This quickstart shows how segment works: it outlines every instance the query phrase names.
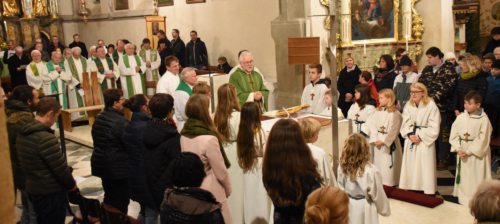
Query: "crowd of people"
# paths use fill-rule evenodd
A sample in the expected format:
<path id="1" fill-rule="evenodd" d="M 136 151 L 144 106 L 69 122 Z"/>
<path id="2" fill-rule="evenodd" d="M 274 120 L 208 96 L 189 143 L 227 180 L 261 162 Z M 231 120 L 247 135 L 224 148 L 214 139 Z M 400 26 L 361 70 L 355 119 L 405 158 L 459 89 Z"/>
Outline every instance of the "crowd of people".
<path id="1" fill-rule="evenodd" d="M 64 223 L 67 202 L 78 203 L 79 191 L 68 164 L 51 129 L 62 109 L 84 106 L 81 74 L 90 71 L 98 71 L 104 107 L 92 127 L 93 150 L 91 158 L 92 175 L 100 178 L 104 192 L 103 204 L 123 215 L 127 214 L 130 200 L 138 201 L 141 209 L 138 219 L 143 223 L 270 223 L 378 223 L 378 215 L 390 215 L 391 210 L 383 185 L 435 196 L 437 189 L 436 169 L 447 169 L 456 153 L 456 170 L 453 193 L 461 204 L 468 205 L 478 221 L 500 221 L 498 206 L 500 199 L 498 181 L 492 181 L 490 139 L 498 138 L 500 94 L 500 47 L 481 58 L 468 53 L 457 58 L 434 46 L 425 51 L 428 64 L 420 73 L 416 72 L 416 65 L 403 50 L 398 50 L 395 60 L 392 55 L 382 55 L 375 72 L 362 71 L 351 56 L 344 59 L 345 67 L 340 71 L 337 84 L 339 115 L 351 119 L 354 133 L 346 141 L 339 159 L 339 167 L 332 167 L 329 157 L 324 150 L 313 144 L 318 140 L 321 124 L 315 119 L 282 119 L 276 122 L 268 134 L 262 129 L 261 114 L 268 109 L 269 91 L 265 88 L 263 74 L 254 66 L 252 54 L 244 49 L 238 54 L 239 65 L 233 68 L 226 66 L 227 58 L 219 58 L 221 67 L 230 74 L 229 82 L 217 88 L 218 103 L 214 112 L 210 111 L 211 90 L 207 84 L 197 81 L 196 69 L 208 66 L 205 46 L 194 31 L 190 32 L 191 41 L 185 46 L 175 28 L 170 42 L 160 30 L 158 49 L 152 49 L 150 39 L 144 39 L 139 50 L 125 39 L 118 40 L 115 48 L 101 40 L 88 51 L 76 33 L 71 48 L 64 48 L 55 36 L 49 49 L 51 60 L 44 64 L 44 47 L 37 43 L 26 59 L 20 46 L 12 48 L 4 58 L 11 71 L 13 89 L 6 102 L 8 131 L 15 185 L 20 190 L 23 208 L 22 223 Z M 309 105 L 308 113 L 331 116 L 334 102 L 329 80 L 322 77 L 321 64 L 309 65 L 310 83 L 304 89 L 300 103 Z M 151 98 L 146 97 L 145 80 L 158 81 L 156 92 Z M 133 113 L 129 122 L 122 113 L 126 107 Z"/>

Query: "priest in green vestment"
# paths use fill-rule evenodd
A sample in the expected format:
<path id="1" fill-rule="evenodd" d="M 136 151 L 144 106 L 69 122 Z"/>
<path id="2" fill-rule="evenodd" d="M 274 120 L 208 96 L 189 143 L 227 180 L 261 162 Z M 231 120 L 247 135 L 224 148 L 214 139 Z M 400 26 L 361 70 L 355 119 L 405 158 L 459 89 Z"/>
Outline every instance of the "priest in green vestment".
<path id="1" fill-rule="evenodd" d="M 46 75 L 41 75 L 44 82 L 48 81 L 50 88 L 50 95 L 56 94 L 58 95 L 58 99 L 63 109 L 68 109 L 69 107 L 67 87 L 69 85 L 66 83 L 71 83 L 73 78 L 70 72 L 66 72 L 62 58 L 63 58 L 61 53 L 57 51 L 53 51 L 51 55 L 51 60 L 46 64 L 48 72 Z"/>
<path id="2" fill-rule="evenodd" d="M 231 74 L 229 81 L 232 84 L 236 87 L 238 99 L 241 106 L 246 102 L 257 102 L 260 107 L 262 112 L 268 110 L 268 102 L 269 90 L 265 87 L 264 83 L 263 76 L 254 69 L 253 62 L 253 57 L 251 53 L 247 51 L 241 53 L 239 59 L 240 67 L 236 69 L 234 73 Z"/>

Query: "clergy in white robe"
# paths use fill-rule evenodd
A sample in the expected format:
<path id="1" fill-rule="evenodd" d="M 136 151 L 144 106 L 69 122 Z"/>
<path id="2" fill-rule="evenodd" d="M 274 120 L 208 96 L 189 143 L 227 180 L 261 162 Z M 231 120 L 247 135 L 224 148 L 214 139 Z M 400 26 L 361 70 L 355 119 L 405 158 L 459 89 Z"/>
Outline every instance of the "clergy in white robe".
<path id="1" fill-rule="evenodd" d="M 450 136 L 451 152 L 457 152 L 457 165 L 455 177 L 455 182 L 453 195 L 458 197 L 460 204 L 467 205 L 482 181 L 492 178 L 491 173 L 491 163 L 490 138 L 492 131 L 492 127 L 486 114 L 482 108 L 478 108 L 474 111 L 467 111 L 468 106 L 466 100 L 466 110 L 457 117 L 451 128 Z M 461 159 L 460 153 L 463 155 Z"/>
<path id="2" fill-rule="evenodd" d="M 81 49 L 78 47 L 74 47 L 71 51 L 73 55 L 66 60 L 65 59 L 64 66 L 67 71 L 71 73 L 72 78 L 71 82 L 67 83 L 68 85 L 68 99 L 70 108 L 76 108 L 85 107 L 85 103 L 83 87 L 80 85 L 83 81 L 83 73 L 90 72 L 90 68 L 93 65 L 89 65 L 88 61 L 85 57 L 81 56 Z M 72 113 L 72 120 L 76 119 L 85 114 L 83 113 Z"/>
<path id="3" fill-rule="evenodd" d="M 370 116 L 374 114 L 376 110 L 376 109 L 373 105 L 367 104 L 361 106 L 358 102 L 352 104 L 348 112 L 347 119 L 351 119 L 352 125 L 352 129 L 354 133 L 359 133 L 366 137 L 368 137 L 370 134 L 369 128 L 367 127 L 366 122 Z"/>
<path id="4" fill-rule="evenodd" d="M 120 72 L 117 64 L 110 58 L 106 56 L 105 47 L 97 47 L 96 51 L 97 53 L 97 57 L 94 61 L 95 68 L 93 70 L 97 71 L 99 84 L 100 82 L 102 93 L 107 89 L 117 88 L 116 82 L 120 76 Z"/>
<path id="5" fill-rule="evenodd" d="M 123 93 L 125 98 L 127 99 L 136 94 L 145 94 L 145 82 L 144 71 L 146 71 L 146 63 L 141 60 L 139 56 L 134 54 L 135 52 L 135 46 L 132 44 L 126 44 L 125 47 L 126 54 L 121 59 L 118 64 L 120 72 L 121 78 L 120 77 Z"/>
<path id="6" fill-rule="evenodd" d="M 31 63 L 27 65 L 26 72 L 26 78 L 29 86 L 31 86 L 37 90 L 41 91 L 42 92 L 46 95 L 50 94 L 50 89 L 48 85 L 43 85 L 42 75 L 43 76 L 44 76 L 48 73 L 47 68 L 45 62 L 42 61 L 42 57 L 41 52 L 37 50 L 33 50 L 31 53 L 31 56 L 33 60 Z"/>
<path id="7" fill-rule="evenodd" d="M 54 51 L 51 56 L 51 60 L 46 64 L 48 73 L 41 76 L 44 81 L 44 85 L 48 86 L 50 90 L 49 95 L 54 95 L 55 93 L 58 97 L 58 100 L 64 110 L 69 108 L 67 87 L 67 83 L 71 83 L 74 78 L 71 75 L 71 73 L 66 71 L 64 65 L 62 61 L 62 55 L 60 52 Z"/>
<path id="8" fill-rule="evenodd" d="M 301 101 L 301 105 L 309 105 L 310 107 L 306 109 L 306 112 L 316 114 L 320 114 L 327 106 L 324 100 L 325 93 L 328 89 L 324 81 L 324 79 L 320 79 L 322 71 L 322 67 L 321 64 L 311 64 L 308 71 L 309 75 L 310 83 L 305 86 L 302 94 Z"/>
<path id="9" fill-rule="evenodd" d="M 118 64 L 121 59 L 122 61 L 122 57 L 126 54 L 125 49 L 125 42 L 123 40 L 119 39 L 116 44 L 116 49 L 111 56 L 114 61 L 114 62 Z"/>
<path id="10" fill-rule="evenodd" d="M 405 105 L 403 113 L 403 120 L 401 128 L 401 136 L 405 139 L 399 188 L 407 190 L 423 191 L 426 194 L 435 194 L 437 185 L 436 166 L 436 157 L 435 142 L 439 134 L 441 119 L 439 109 L 432 99 L 428 97 L 426 87 L 420 83 L 416 83 L 411 86 L 411 97 L 409 102 Z"/>
<path id="11" fill-rule="evenodd" d="M 168 56 L 165 58 L 165 62 L 166 68 L 167 70 L 159 80 L 157 84 L 156 91 L 156 93 L 164 93 L 172 95 L 174 93 L 178 86 L 180 82 L 179 71 L 180 70 L 179 63 L 179 59 L 174 56 Z"/>
<path id="12" fill-rule="evenodd" d="M 402 119 L 401 114 L 395 107 L 391 107 L 392 113 L 385 107 L 379 107 L 372 116 L 369 117 L 366 123 L 370 133 L 369 142 L 373 147 L 373 163 L 380 171 L 382 175 L 384 185 L 390 186 L 394 186 L 398 185 L 400 175 L 402 152 L 401 145 L 398 137 L 400 130 Z M 376 147 L 375 143 L 381 141 L 382 145 Z"/>
<path id="13" fill-rule="evenodd" d="M 378 214 L 385 216 L 390 215 L 390 206 L 389 201 L 384 191 L 382 181 L 382 177 L 377 167 L 369 163 L 364 168 L 363 172 L 358 175 L 355 180 L 351 180 L 348 174 L 343 173 L 339 165 L 338 170 L 338 186 L 347 193 L 350 199 L 349 202 L 349 224 L 378 224 Z"/>
<path id="14" fill-rule="evenodd" d="M 174 111 L 175 118 L 177 122 L 177 127 L 180 133 L 182 129 L 184 124 L 187 119 L 185 112 L 185 107 L 189 98 L 193 94 L 192 90 L 194 86 L 197 82 L 196 71 L 195 73 L 196 68 L 188 67 L 183 69 L 181 76 L 182 79 L 176 90 L 172 96 L 174 99 L 174 107 L 175 113 Z"/>
<path id="15" fill-rule="evenodd" d="M 149 81 L 158 81 L 160 77 L 159 72 L 159 68 L 161 63 L 161 59 L 159 54 L 157 50 L 151 48 L 150 41 L 148 38 L 144 38 L 142 43 L 142 47 L 138 54 L 142 60 L 146 63 L 146 70 L 144 71 L 146 76 L 146 80 Z"/>

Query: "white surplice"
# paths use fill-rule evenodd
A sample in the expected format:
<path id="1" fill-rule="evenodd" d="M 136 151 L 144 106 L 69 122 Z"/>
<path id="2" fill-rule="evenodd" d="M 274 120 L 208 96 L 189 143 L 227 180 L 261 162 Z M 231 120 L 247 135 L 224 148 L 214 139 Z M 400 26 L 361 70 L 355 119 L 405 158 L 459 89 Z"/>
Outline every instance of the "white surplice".
<path id="1" fill-rule="evenodd" d="M 373 148 L 373 163 L 381 172 L 383 179 L 383 185 L 392 186 L 398 185 L 400 174 L 402 154 L 401 145 L 398 136 L 400 130 L 402 119 L 401 115 L 399 111 L 389 112 L 384 108 L 380 110 L 376 110 L 374 114 L 368 118 L 366 124 L 369 129 L 370 134 L 369 141 Z M 374 143 L 379 140 L 385 144 L 379 148 L 375 147 Z M 391 152 L 391 145 L 396 148 Z"/>
<path id="2" fill-rule="evenodd" d="M 146 71 L 146 66 L 145 62 L 141 60 L 139 56 L 135 55 L 124 55 L 120 59 L 118 65 L 120 71 L 121 79 L 121 84 L 123 92 L 123 96 L 127 99 L 130 98 L 128 88 L 127 81 L 127 77 L 131 77 L 132 81 L 132 86 L 134 95 L 137 94 L 144 94 L 145 92 L 143 89 L 141 73 L 137 72 L 135 68 L 139 66 L 141 71 Z M 124 57 L 128 57 L 129 66 L 127 67 L 124 62 Z M 135 56 L 139 57 L 140 65 L 137 64 Z"/>
<path id="3" fill-rule="evenodd" d="M 435 142 L 439 135 L 440 125 L 441 120 L 439 110 L 432 99 L 425 106 L 422 102 L 417 106 L 410 102 L 405 105 L 403 113 L 403 120 L 401 130 L 401 134 L 405 140 L 399 188 L 409 190 L 424 191 L 425 194 L 435 194 L 437 185 L 436 166 L 436 157 Z M 418 145 L 411 142 L 408 135 L 416 134 L 422 140 Z"/>
<path id="4" fill-rule="evenodd" d="M 336 186 L 337 182 L 335 177 L 331 163 L 329 161 L 328 154 L 321 148 L 316 146 L 311 143 L 307 144 L 311 151 L 313 159 L 316 161 L 317 165 L 317 169 L 323 180 L 323 184 L 331 186 Z"/>
<path id="5" fill-rule="evenodd" d="M 492 127 L 486 113 L 481 109 L 472 114 L 465 111 L 458 116 L 452 126 L 449 141 L 451 145 L 451 151 L 456 152 L 460 149 L 466 152 L 469 157 L 465 159 L 460 159 L 457 154 L 457 165 L 453 195 L 459 198 L 459 203 L 467 205 L 482 181 L 492 178 L 491 173 L 491 162 L 490 138 L 492 131 Z M 457 179 L 460 175 L 460 183 L 457 184 Z"/>
<path id="6" fill-rule="evenodd" d="M 156 87 L 156 93 L 164 93 L 172 95 L 174 93 L 178 86 L 180 82 L 180 77 L 177 75 L 167 70 L 165 73 L 159 80 Z"/>
<path id="7" fill-rule="evenodd" d="M 74 78 L 72 77 L 70 72 L 66 72 L 65 69 L 61 68 L 61 72 L 57 72 L 56 70 L 51 71 L 46 74 L 42 74 L 42 79 L 44 83 L 43 85 L 48 87 L 43 87 L 46 88 L 50 91 L 48 93 L 44 93 L 50 95 L 54 94 L 58 94 L 59 101 L 64 110 L 68 108 L 64 108 L 63 101 L 64 103 L 64 97 L 66 97 L 62 95 L 68 92 L 64 90 L 67 86 L 67 84 L 63 84 L 63 81 L 67 83 L 71 83 L 72 82 Z M 57 91 L 55 92 L 52 91 L 51 86 L 54 81 L 56 82 L 57 87 Z M 54 69 L 61 67 L 57 64 L 54 64 Z"/>
<path id="8" fill-rule="evenodd" d="M 71 57 L 74 62 L 76 70 L 76 74 L 72 73 L 70 64 L 69 60 L 65 60 L 64 65 L 67 72 L 71 74 L 72 78 L 68 85 L 68 100 L 70 108 L 77 108 L 85 106 L 85 99 L 83 95 L 80 94 L 83 92 L 83 86 L 80 86 L 80 90 L 75 87 L 83 82 L 83 72 L 89 72 L 92 65 L 87 63 L 86 69 L 83 65 L 82 62 L 84 59 L 86 63 L 87 61 L 86 57 L 81 56 L 78 58 Z M 71 119 L 74 120 L 80 118 L 83 113 L 71 113 Z M 81 97 L 81 105 L 78 105 L 78 97 Z"/>
<path id="9" fill-rule="evenodd" d="M 340 166 L 338 169 L 338 186 L 347 193 L 349 197 L 349 224 L 378 224 L 378 214 L 385 216 L 391 215 L 389 201 L 384 191 L 383 187 L 381 174 L 373 164 L 369 164 L 364 167 L 364 172 L 353 181 L 347 175 L 342 172 Z"/>
<path id="10" fill-rule="evenodd" d="M 321 83 L 315 84 L 310 83 L 305 86 L 305 87 L 302 94 L 301 101 L 301 105 L 309 105 L 310 107 L 306 109 L 306 112 L 316 114 L 320 114 L 327 106 L 324 101 L 324 97 L 325 93 L 328 89 L 328 88 L 325 84 Z"/>
<path id="11" fill-rule="evenodd" d="M 113 84 L 112 82 L 113 82 L 111 78 L 106 78 L 106 74 L 111 73 L 109 72 L 113 73 L 115 82 L 120 76 L 120 70 L 117 64 L 111 59 L 111 61 L 113 64 L 113 70 L 111 70 L 109 64 L 108 66 L 107 59 L 105 58 L 98 58 L 103 66 L 104 72 L 102 73 L 99 72 L 97 67 L 95 67 L 95 71 L 97 72 L 98 76 L 99 83 L 101 84 L 105 81 L 108 87 L 108 89 L 112 88 Z M 114 83 L 115 89 L 116 87 L 116 83 Z M 94 65 L 96 66 L 95 62 Z"/>
<path id="12" fill-rule="evenodd" d="M 359 105 L 357 103 L 353 103 L 350 108 L 348 112 L 347 119 L 351 119 L 352 125 L 353 133 L 363 133 L 369 137 L 370 133 L 369 129 L 366 125 L 366 121 L 367 121 L 369 117 L 375 113 L 376 109 L 373 105 L 366 104 L 362 110 Z"/>
<path id="13" fill-rule="evenodd" d="M 321 113 L 318 114 L 322 116 L 332 117 L 332 109 L 331 111 L 332 107 L 330 106 L 326 106 L 328 107 L 325 107 Z M 342 112 L 340 108 L 337 108 L 337 117 L 340 119 L 344 118 Z"/>
<path id="14" fill-rule="evenodd" d="M 158 70 L 161 64 L 161 58 L 158 52 L 156 50 L 156 60 L 153 61 L 152 58 L 152 54 L 155 52 L 153 52 L 149 49 L 144 49 L 145 53 L 145 55 L 144 53 L 145 58 L 140 57 L 144 62 L 145 63 L 149 61 L 151 64 L 150 68 L 146 68 L 145 72 L 146 78 L 147 81 L 158 80 L 160 75 L 159 76 Z M 157 76 L 158 77 L 154 77 L 155 73 Z"/>
<path id="15" fill-rule="evenodd" d="M 43 94 L 49 95 L 51 91 L 50 90 L 50 86 L 47 87 L 47 85 L 43 85 L 43 82 L 42 77 L 45 77 L 48 72 L 46 65 L 46 63 L 42 61 L 38 62 L 39 63 L 32 62 L 26 66 L 26 77 L 28 85 L 31 86 L 37 90 L 43 90 Z M 36 70 L 32 68 L 33 65 L 36 66 Z"/>

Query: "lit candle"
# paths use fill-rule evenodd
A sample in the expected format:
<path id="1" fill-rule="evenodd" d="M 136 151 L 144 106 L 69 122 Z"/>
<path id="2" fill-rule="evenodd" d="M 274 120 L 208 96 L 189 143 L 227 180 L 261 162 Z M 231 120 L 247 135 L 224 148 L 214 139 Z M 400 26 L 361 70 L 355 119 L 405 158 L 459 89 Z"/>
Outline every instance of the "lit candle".
<path id="1" fill-rule="evenodd" d="M 364 41 L 363 44 L 363 56 L 366 56 L 366 41 Z"/>
<path id="2" fill-rule="evenodd" d="M 408 47 L 409 43 L 408 45 L 409 34 L 408 36 L 407 34 L 405 39 L 406 49 L 407 53 L 409 50 L 409 45 Z"/>

